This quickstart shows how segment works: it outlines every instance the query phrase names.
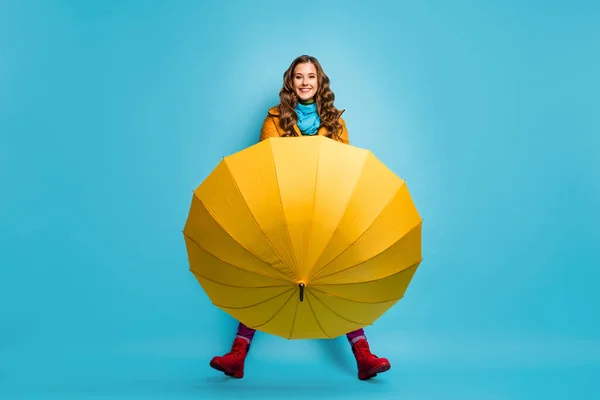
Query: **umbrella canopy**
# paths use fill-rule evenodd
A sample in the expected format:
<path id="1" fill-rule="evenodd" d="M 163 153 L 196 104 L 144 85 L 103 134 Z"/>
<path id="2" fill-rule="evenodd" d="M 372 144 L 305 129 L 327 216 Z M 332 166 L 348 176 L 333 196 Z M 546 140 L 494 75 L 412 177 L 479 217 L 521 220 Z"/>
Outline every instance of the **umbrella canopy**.
<path id="1" fill-rule="evenodd" d="M 333 338 L 371 324 L 405 295 L 406 289 L 421 261 L 421 218 L 414 205 L 405 182 L 392 172 L 369 151 L 319 136 L 271 138 L 224 158 L 194 192 L 188 217 L 183 231 L 191 271 L 214 304 L 249 327 L 289 339 L 314 338 Z"/>

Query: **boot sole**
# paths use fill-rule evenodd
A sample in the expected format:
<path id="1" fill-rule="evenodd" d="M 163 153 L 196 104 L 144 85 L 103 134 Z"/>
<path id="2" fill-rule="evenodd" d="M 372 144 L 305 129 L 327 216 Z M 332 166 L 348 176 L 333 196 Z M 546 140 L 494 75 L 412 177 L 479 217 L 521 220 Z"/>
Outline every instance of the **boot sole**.
<path id="1" fill-rule="evenodd" d="M 245 372 L 241 371 L 233 371 L 222 364 L 218 362 L 214 361 L 210 361 L 210 366 L 215 369 L 224 373 L 225 375 L 239 379 L 243 378 Z"/>
<path id="2" fill-rule="evenodd" d="M 378 373 L 382 373 L 387 371 L 391 369 L 391 364 L 389 363 L 385 363 L 366 372 L 359 372 L 357 377 L 361 380 L 367 380 L 377 376 Z"/>

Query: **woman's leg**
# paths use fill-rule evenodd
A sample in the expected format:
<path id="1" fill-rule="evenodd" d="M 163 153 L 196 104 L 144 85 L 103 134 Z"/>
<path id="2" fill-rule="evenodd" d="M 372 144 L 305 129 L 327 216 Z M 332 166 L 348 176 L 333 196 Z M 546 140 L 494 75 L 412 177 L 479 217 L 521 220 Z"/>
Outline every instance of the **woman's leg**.
<path id="1" fill-rule="evenodd" d="M 363 328 L 347 333 L 346 336 L 351 345 L 354 345 L 358 340 L 365 339 L 366 341 L 366 337 Z"/>
<path id="2" fill-rule="evenodd" d="M 257 330 L 248 327 L 241 322 L 239 322 L 238 327 L 236 338 L 237 337 L 244 339 L 250 344 L 253 338 L 256 331 Z"/>

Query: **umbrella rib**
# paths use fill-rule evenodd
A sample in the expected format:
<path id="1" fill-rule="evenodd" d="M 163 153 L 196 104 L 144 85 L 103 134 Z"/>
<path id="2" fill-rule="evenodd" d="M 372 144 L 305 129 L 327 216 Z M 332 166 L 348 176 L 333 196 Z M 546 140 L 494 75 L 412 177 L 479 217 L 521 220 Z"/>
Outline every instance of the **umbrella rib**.
<path id="1" fill-rule="evenodd" d="M 229 284 L 217 281 L 213 279 L 204 276 L 190 269 L 190 272 L 196 276 L 214 283 L 224 286 L 236 288 L 257 289 L 273 288 L 290 286 L 288 285 L 290 284 L 280 285 L 258 286 L 242 286 Z M 291 288 L 294 289 L 296 288 Z"/>
<path id="2" fill-rule="evenodd" d="M 284 224 L 286 229 L 288 242 L 294 262 L 294 266 L 289 266 L 294 269 L 294 272 L 297 277 L 298 273 L 298 268 L 299 268 L 291 238 L 291 236 L 287 222 L 285 213 L 283 205 L 283 201 L 281 197 L 281 192 L 280 185 L 277 172 L 277 167 L 276 163 L 273 163 L 273 167 L 275 171 L 275 176 L 277 184 L 278 195 L 277 197 L 280 202 L 283 218 L 286 223 Z M 273 146 L 271 141 L 269 145 L 271 148 L 271 153 L 273 153 Z"/>
<path id="3" fill-rule="evenodd" d="M 326 264 L 317 270 L 313 270 L 311 273 L 310 278 L 317 277 L 319 273 L 345 253 L 359 240 L 363 237 L 380 218 L 381 216 L 389 206 L 395 197 L 405 185 L 404 181 L 403 184 L 399 187 L 380 213 L 358 237 L 340 253 L 330 261 Z"/>
<path id="4" fill-rule="evenodd" d="M 362 301 L 357 300 L 348 298 L 333 294 L 323 290 L 319 289 L 318 289 L 313 286 L 311 289 L 314 291 L 330 296 L 355 303 L 362 304 L 380 304 L 393 301 L 397 301 L 403 298 L 405 296 L 399 296 L 401 297 L 385 300 L 372 302 Z"/>
<path id="5" fill-rule="evenodd" d="M 295 292 L 293 289 L 292 292 L 288 299 L 284 302 L 280 308 L 271 316 L 268 320 L 261 324 L 252 326 L 249 326 L 250 328 L 255 329 L 263 326 L 270 322 L 289 302 L 293 296 L 294 296 Z"/>
<path id="6" fill-rule="evenodd" d="M 313 308 L 307 291 L 307 294 L 306 299 L 312 314 L 319 327 L 325 336 L 331 339 L 333 339 L 324 329 L 319 321 L 318 317 Z"/>
<path id="7" fill-rule="evenodd" d="M 212 212 L 208 208 L 202 199 L 198 195 L 195 191 L 194 196 L 198 199 L 204 208 L 210 215 L 220 228 L 243 249 L 253 256 L 258 260 L 267 265 L 271 265 L 266 261 L 261 258 L 251 250 L 245 247 L 232 236 L 227 229 L 223 226 Z M 270 245 L 272 249 L 276 252 L 280 259 L 283 260 L 281 256 L 273 246 L 273 245 L 265 235 L 265 238 Z M 288 279 L 293 279 L 293 277 L 286 274 L 276 269 L 273 269 L 274 271 L 278 271 Z M 234 179 L 235 186 L 240 194 L 241 195 L 240 189 L 238 188 L 237 183 Z M 256 219 L 249 208 L 248 210 L 256 222 Z M 256 224 L 260 227 L 257 222 Z"/>
<path id="8" fill-rule="evenodd" d="M 390 275 L 370 280 L 357 282 L 337 283 L 326 284 L 320 283 L 322 284 L 314 283 L 312 284 L 313 290 L 315 285 L 325 286 L 328 285 L 333 286 L 352 285 L 363 284 L 375 282 L 390 278 L 397 275 L 405 272 L 413 268 L 415 268 L 422 262 L 422 258 L 421 260 L 415 263 L 408 267 L 394 273 Z"/>
<path id="9" fill-rule="evenodd" d="M 391 248 L 401 241 L 407 237 L 405 236 L 412 232 L 416 229 L 420 227 L 422 222 L 421 221 L 413 227 L 403 236 L 397 240 L 385 249 L 378 253 L 361 262 L 335 272 L 331 273 L 327 275 L 317 276 L 313 277 L 313 285 L 320 280 L 324 279 L 331 276 L 347 271 L 351 269 L 362 265 L 372 260 L 380 255 L 384 253 Z"/>
<path id="10" fill-rule="evenodd" d="M 318 261 L 323 254 L 325 250 L 331 242 L 336 233 L 337 233 L 344 216 L 346 212 L 344 212 L 331 236 L 327 242 L 327 243 L 323 248 L 323 250 L 316 259 Z M 346 204 L 344 208 L 347 210 L 348 205 L 350 204 L 358 186 L 359 180 L 357 180 L 354 186 Z M 363 164 L 359 173 L 359 177 L 361 175 L 364 169 L 365 161 Z M 316 271 L 314 270 L 309 273 L 309 280 L 313 276 Z M 322 269 L 320 267 L 319 271 Z M 366 160 L 366 155 L 365 158 Z"/>
<path id="11" fill-rule="evenodd" d="M 255 271 L 251 271 L 241 267 L 233 264 L 220 258 L 200 245 L 190 236 L 184 231 L 183 234 L 188 238 L 199 248 L 204 251 L 211 256 L 228 265 L 246 272 L 257 275 L 272 279 L 278 280 L 279 278 L 269 276 Z M 274 268 L 270 269 L 275 272 L 281 276 L 286 283 L 291 278 L 285 275 L 280 271 Z M 257 259 L 266 265 L 270 265 L 263 260 L 255 256 Z"/>
<path id="12" fill-rule="evenodd" d="M 311 214 L 311 218 L 309 226 L 308 231 L 307 249 L 310 249 L 310 246 L 312 238 L 312 233 L 315 215 L 315 210 L 317 189 L 319 176 L 319 161 L 321 150 L 321 146 L 318 146 L 317 161 L 316 171 L 315 176 L 315 183 L 313 193 L 312 210 Z"/>
<path id="13" fill-rule="evenodd" d="M 285 260 L 278 251 L 274 245 L 269 239 L 263 231 L 263 235 L 267 242 L 270 246 L 272 250 L 276 253 L 280 260 Z M 233 183 L 241 197 L 245 199 L 241 191 L 237 182 L 233 176 L 230 168 L 226 161 L 225 165 L 230 173 Z M 244 203 L 257 226 L 260 227 L 260 225 L 256 219 L 255 215 L 249 207 L 245 200 Z M 288 238 L 291 250 L 295 261 L 295 257 L 291 243 L 291 238 L 289 233 L 289 229 L 285 223 L 288 234 Z M 294 269 L 293 273 L 297 274 L 294 266 L 290 266 L 290 269 Z M 280 192 L 278 197 L 281 203 L 281 197 Z M 251 252 L 254 256 L 259 259 L 261 258 Z M 293 276 L 288 276 L 288 278 L 293 280 Z M 273 148 L 272 147 L 271 143 L 268 144 Z M 278 193 L 279 191 L 279 184 L 278 186 Z M 282 213 L 283 211 L 283 204 L 282 206 Z M 276 171 L 275 176 L 277 177 Z M 250 252 L 247 248 L 246 250 Z M 260 259 L 264 262 L 266 261 Z"/>
<path id="14" fill-rule="evenodd" d="M 324 302 L 314 293 L 313 294 L 313 295 L 319 302 L 333 313 L 339 317 L 344 320 L 355 324 L 364 326 L 369 325 L 371 325 L 369 323 L 359 322 L 351 320 L 341 315 L 337 312 L 335 311 Z"/>
<path id="15" fill-rule="evenodd" d="M 292 326 L 290 331 L 290 335 L 288 336 L 288 340 L 292 338 L 295 325 L 298 309 L 300 302 L 297 302 L 294 314 L 292 321 Z"/>
<path id="16" fill-rule="evenodd" d="M 286 290 L 274 296 L 268 298 L 257 303 L 246 306 L 239 307 L 235 307 L 222 305 L 217 304 L 213 302 L 214 305 L 221 308 L 234 309 L 240 310 L 241 309 L 245 309 L 257 306 L 267 302 L 283 295 L 290 292 L 290 291 L 295 289 L 293 288 L 292 288 L 287 290 Z"/>

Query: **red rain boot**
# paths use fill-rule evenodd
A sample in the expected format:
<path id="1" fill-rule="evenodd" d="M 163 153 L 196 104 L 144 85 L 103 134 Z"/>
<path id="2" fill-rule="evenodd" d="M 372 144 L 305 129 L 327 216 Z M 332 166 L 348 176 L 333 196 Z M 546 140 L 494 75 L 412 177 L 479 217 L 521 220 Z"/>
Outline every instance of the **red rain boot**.
<path id="1" fill-rule="evenodd" d="M 210 366 L 215 369 L 224 372 L 226 376 L 231 376 L 237 378 L 243 378 L 244 374 L 244 364 L 249 348 L 249 344 L 244 338 L 236 337 L 233 343 L 231 351 L 223 356 L 216 356 L 210 361 Z"/>
<path id="2" fill-rule="evenodd" d="M 386 358 L 380 358 L 371 353 L 368 342 L 362 338 L 356 342 L 352 347 L 353 352 L 357 362 L 358 372 L 358 378 L 361 380 L 366 380 L 376 376 L 379 373 L 387 371 L 391 368 L 391 365 Z"/>

